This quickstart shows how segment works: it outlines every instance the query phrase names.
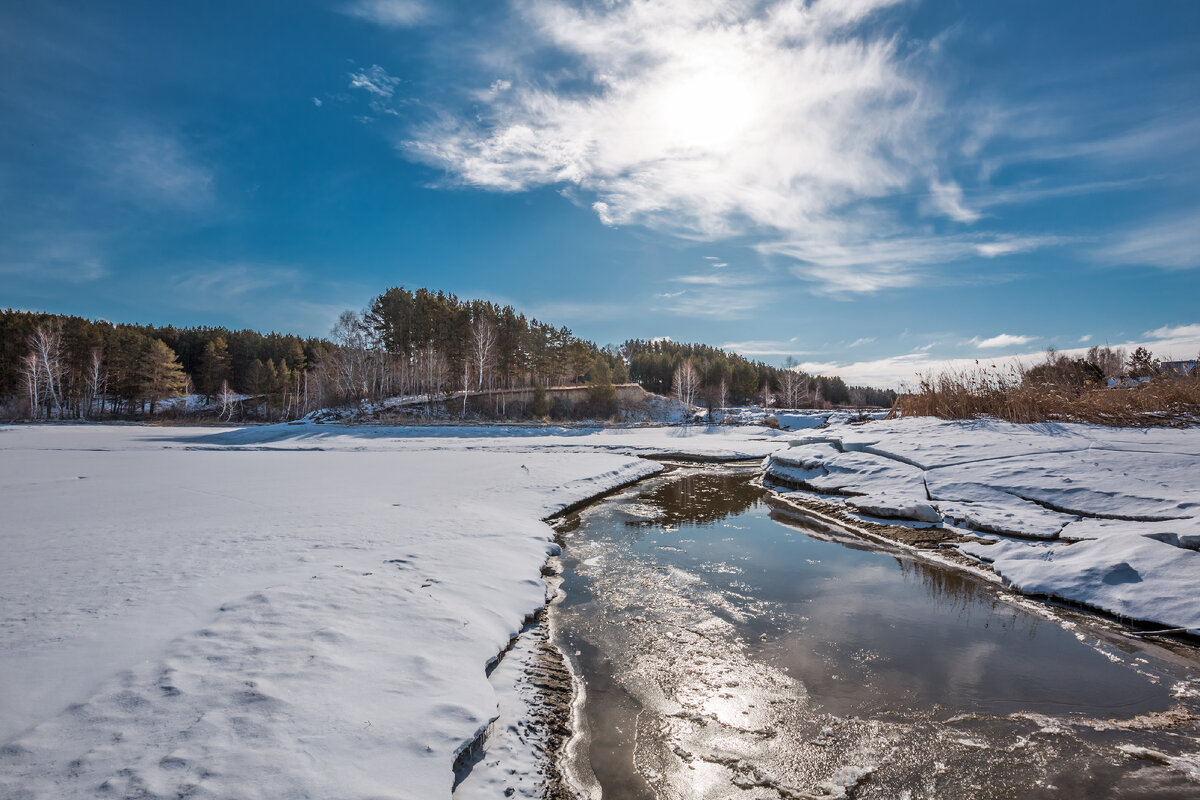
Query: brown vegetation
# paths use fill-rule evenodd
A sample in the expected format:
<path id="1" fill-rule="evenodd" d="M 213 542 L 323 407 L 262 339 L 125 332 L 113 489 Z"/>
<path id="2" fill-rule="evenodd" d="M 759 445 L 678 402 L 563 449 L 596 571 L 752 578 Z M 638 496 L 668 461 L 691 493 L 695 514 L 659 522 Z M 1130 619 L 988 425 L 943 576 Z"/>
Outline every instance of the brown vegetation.
<path id="1" fill-rule="evenodd" d="M 900 394 L 893 408 L 892 416 L 935 416 L 947 419 L 967 419 L 991 417 L 1018 423 L 1048 422 L 1079 422 L 1121 427 L 1182 426 L 1200 424 L 1200 378 L 1158 374 L 1156 361 L 1152 375 L 1145 374 L 1149 353 L 1135 353 L 1125 364 L 1124 374 L 1112 375 L 1112 351 L 1102 347 L 1096 358 L 1072 359 L 1050 351 L 1045 362 L 1028 370 L 1019 365 L 1003 368 L 982 366 L 973 371 L 949 372 L 919 376 L 917 389 Z M 1143 377 L 1142 383 L 1127 382 L 1108 389 L 1104 376 L 1118 378 Z"/>

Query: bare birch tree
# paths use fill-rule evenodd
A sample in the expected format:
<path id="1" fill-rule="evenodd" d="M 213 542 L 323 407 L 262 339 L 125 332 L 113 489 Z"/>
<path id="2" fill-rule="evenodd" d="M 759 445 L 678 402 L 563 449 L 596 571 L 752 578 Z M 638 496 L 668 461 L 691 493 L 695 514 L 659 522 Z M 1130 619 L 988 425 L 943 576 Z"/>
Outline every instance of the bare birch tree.
<path id="1" fill-rule="evenodd" d="M 107 374 L 103 367 L 103 358 L 100 348 L 93 348 L 90 354 L 86 379 L 86 387 L 88 394 L 87 415 L 90 416 L 95 405 L 98 401 L 100 405 L 100 414 L 102 418 L 104 411 L 104 397 L 107 387 Z"/>
<path id="2" fill-rule="evenodd" d="M 40 324 L 29 337 L 28 345 L 37 363 L 37 368 L 34 379 L 41 384 L 53 405 L 56 418 L 62 418 L 62 381 L 65 370 L 61 324 L 56 322 Z"/>
<path id="3" fill-rule="evenodd" d="M 220 406 L 220 417 L 228 421 L 232 415 L 235 400 L 235 396 L 229 385 L 228 380 L 223 380 L 217 396 Z"/>
<path id="4" fill-rule="evenodd" d="M 700 382 L 699 376 L 690 359 L 681 363 L 674 372 L 672 383 L 672 390 L 675 398 L 689 407 L 693 407 Z"/>
<path id="5" fill-rule="evenodd" d="M 30 406 L 30 418 L 35 419 L 40 418 L 41 408 L 41 391 L 43 382 L 41 377 L 42 371 L 36 353 L 31 351 L 21 359 L 22 371 Z"/>
<path id="6" fill-rule="evenodd" d="M 785 369 L 779 373 L 780 391 L 782 403 L 786 408 L 794 409 L 799 406 L 802 394 L 806 381 L 796 371 L 789 369 Z"/>
<path id="7" fill-rule="evenodd" d="M 490 320 L 485 317 L 478 317 L 472 325 L 472 340 L 473 358 L 477 368 L 477 391 L 482 392 L 485 373 L 492 365 L 497 337 L 497 330 Z"/>

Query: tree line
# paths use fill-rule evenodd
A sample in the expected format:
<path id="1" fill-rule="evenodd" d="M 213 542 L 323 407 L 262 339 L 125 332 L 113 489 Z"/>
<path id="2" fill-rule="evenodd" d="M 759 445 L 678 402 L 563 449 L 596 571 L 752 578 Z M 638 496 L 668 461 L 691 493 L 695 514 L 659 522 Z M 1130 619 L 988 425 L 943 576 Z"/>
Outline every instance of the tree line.
<path id="1" fill-rule="evenodd" d="M 665 339 L 650 340 L 627 340 L 618 351 L 628 363 L 630 377 L 650 391 L 673 395 L 682 402 L 712 409 L 757 402 L 765 406 L 773 405 L 784 408 L 824 408 L 838 406 L 891 406 L 897 396 L 894 391 L 861 386 L 849 386 L 838 376 L 814 376 L 799 370 L 790 358 L 779 368 L 707 345 L 675 342 Z"/>
<path id="2" fill-rule="evenodd" d="M 332 346 L 319 366 L 321 385 L 329 404 L 355 403 L 399 396 L 426 396 L 431 404 L 442 402 L 447 395 L 460 395 L 464 411 L 470 395 L 491 391 L 580 384 L 602 378 L 604 383 L 625 383 L 629 377 L 624 363 L 616 353 L 574 336 L 569 329 L 528 318 L 511 307 L 480 300 L 463 300 L 450 293 L 394 287 L 375 297 L 363 312 L 344 311 L 332 331 Z M 496 394 L 496 413 L 508 414 L 504 393 Z"/>
<path id="3" fill-rule="evenodd" d="M 191 394 L 204 413 L 227 419 L 291 419 L 320 407 L 370 403 L 401 396 L 422 401 L 437 414 L 472 411 L 500 417 L 545 417 L 553 407 L 544 390 L 550 386 L 589 386 L 587 413 L 606 417 L 616 412 L 615 385 L 634 381 L 655 394 L 672 394 L 686 405 L 716 408 L 756 401 L 783 406 L 890 405 L 896 395 L 889 391 L 847 386 L 841 379 L 773 367 L 708 345 L 636 340 L 603 347 L 577 337 L 567 328 L 528 318 L 511 307 L 430 290 L 393 287 L 374 298 L 362 312 L 343 311 L 327 339 L 223 328 L 135 325 L 24 311 L 0 311 L 0 402 L 8 416 L 37 419 L 134 417 L 153 413 L 172 398 Z"/>
<path id="4" fill-rule="evenodd" d="M 226 418 L 269 418 L 296 413 L 317 399 L 308 388 L 309 365 L 320 360 L 330 343 L 291 335 L 212 327 L 185 328 L 127 324 L 24 311 L 4 310 L 0 312 L 0 401 L 13 416 L 41 419 L 132 417 L 155 412 L 158 403 L 186 394 L 202 395 L 210 404 L 219 404 Z"/>

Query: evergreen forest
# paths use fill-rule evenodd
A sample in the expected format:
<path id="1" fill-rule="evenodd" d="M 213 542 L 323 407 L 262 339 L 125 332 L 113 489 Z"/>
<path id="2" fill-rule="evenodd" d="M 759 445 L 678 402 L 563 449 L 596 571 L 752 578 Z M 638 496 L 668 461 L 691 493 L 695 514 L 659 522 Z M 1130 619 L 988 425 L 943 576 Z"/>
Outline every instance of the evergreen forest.
<path id="1" fill-rule="evenodd" d="M 138 419 L 189 415 L 236 421 L 295 419 L 317 409 L 379 403 L 390 398 L 416 398 L 426 413 L 450 417 L 458 397 L 466 414 L 468 396 L 521 397 L 521 402 L 494 402 L 486 415 L 517 419 L 552 416 L 556 407 L 545 399 L 548 388 L 588 386 L 591 402 L 579 412 L 607 418 L 618 411 L 614 387 L 631 382 L 694 407 L 712 409 L 755 403 L 785 407 L 891 406 L 895 392 L 846 385 L 841 379 L 782 369 L 707 345 L 635 340 L 602 347 L 573 335 L 570 329 L 527 317 L 511 307 L 430 290 L 393 287 L 374 298 L 363 312 L 344 311 L 326 339 L 225 328 L 136 325 L 17 310 L 0 310 L 0 417 L 11 419 Z M 485 406 L 474 404 L 472 414 L 479 415 Z"/>

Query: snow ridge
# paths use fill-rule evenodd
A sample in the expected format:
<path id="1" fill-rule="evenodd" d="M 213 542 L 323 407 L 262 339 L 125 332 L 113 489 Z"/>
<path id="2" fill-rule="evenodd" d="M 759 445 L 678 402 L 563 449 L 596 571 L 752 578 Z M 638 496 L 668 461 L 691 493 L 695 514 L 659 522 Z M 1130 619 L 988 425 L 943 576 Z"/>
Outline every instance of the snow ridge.
<path id="1" fill-rule="evenodd" d="M 1126 619 L 1200 632 L 1200 608 L 1190 599 L 1200 567 L 1200 483 L 1200 429 L 1116 429 L 1085 425 L 1051 424 L 1022 426 L 991 420 L 960 422 L 916 418 L 878 422 L 862 427 L 844 426 L 789 441 L 789 448 L 766 459 L 767 484 L 811 492 L 864 517 L 923 523 L 974 534 L 976 541 L 954 544 L 961 552 L 989 565 L 1013 587 L 1026 593 L 1070 601 Z"/>

